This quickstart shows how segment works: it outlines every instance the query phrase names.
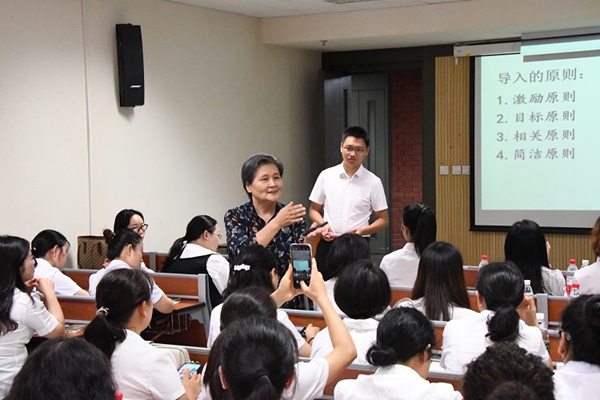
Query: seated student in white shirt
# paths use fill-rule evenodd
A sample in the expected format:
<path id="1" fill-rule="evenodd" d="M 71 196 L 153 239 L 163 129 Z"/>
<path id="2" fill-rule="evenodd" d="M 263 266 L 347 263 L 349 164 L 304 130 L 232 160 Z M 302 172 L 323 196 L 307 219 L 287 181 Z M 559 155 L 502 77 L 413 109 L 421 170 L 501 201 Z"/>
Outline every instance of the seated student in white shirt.
<path id="1" fill-rule="evenodd" d="M 566 296 L 565 284 L 565 280 L 560 270 L 552 269 L 548 260 L 550 247 L 539 225 L 533 221 L 529 220 L 523 220 L 517 222 L 512 225 L 507 234 L 504 247 L 505 253 L 505 260 L 513 262 L 519 269 L 523 275 L 525 279 L 530 280 L 532 289 L 534 293 L 545 293 L 556 296 Z"/>
<path id="2" fill-rule="evenodd" d="M 153 281 L 149 274 L 133 268 L 123 268 L 108 272 L 98 285 L 96 295 L 96 305 L 98 309 L 96 316 L 85 329 L 84 338 L 102 351 L 111 361 L 112 373 L 119 390 L 125 399 L 163 399 L 167 400 L 184 399 L 190 400 L 196 399 L 201 391 L 199 375 L 195 372 L 190 376 L 189 371 L 184 371 L 181 380 L 177 369 L 181 366 L 175 364 L 175 359 L 169 351 L 153 347 L 139 335 L 148 325 L 152 316 L 153 303 L 151 299 Z"/>
<path id="3" fill-rule="evenodd" d="M 339 276 L 344 269 L 356 261 L 372 258 L 368 242 L 361 236 L 354 233 L 345 233 L 332 242 L 331 247 L 326 258 L 326 269 L 331 278 L 325 281 L 325 284 L 328 296 L 333 305 L 337 313 L 343 313 L 335 302 L 334 293 L 334 288 Z M 315 304 L 315 310 L 319 312 L 319 308 Z"/>
<path id="4" fill-rule="evenodd" d="M 42 337 L 51 338 L 64 335 L 64 316 L 60 305 L 53 290 L 53 283 L 47 278 L 34 278 L 34 272 L 35 260 L 31 252 L 29 242 L 19 237 L 9 236 L 0 236 L 0 399 L 5 397 L 15 377 L 25 362 L 28 354 L 26 346 L 34 334 Z M 34 288 L 44 296 L 42 301 L 37 294 L 31 293 Z"/>
<path id="5" fill-rule="evenodd" d="M 375 317 L 385 311 L 389 306 L 391 298 L 391 291 L 386 274 L 369 260 L 359 260 L 344 269 L 340 275 L 335 286 L 335 301 L 346 316 L 343 321 L 351 336 L 357 349 L 357 358 L 352 362 L 358 364 L 368 364 L 366 356 L 368 350 L 375 341 L 378 323 Z M 317 333 L 312 344 L 311 359 L 322 357 L 332 351 L 332 344 L 329 329 L 326 328 Z"/>
<path id="6" fill-rule="evenodd" d="M 459 250 L 452 244 L 445 242 L 434 242 L 425 249 L 420 259 L 417 277 L 410 300 L 400 302 L 396 307 L 413 307 L 426 315 L 430 320 L 447 321 L 472 316 L 476 312 L 470 309 L 470 304 L 463 273 L 463 259 Z"/>
<path id="7" fill-rule="evenodd" d="M 562 313 L 561 335 L 558 350 L 566 364 L 560 369 L 556 371 L 554 376 L 556 400 L 585 399 L 599 398 L 600 394 L 600 296 L 584 295 L 572 301 Z"/>
<path id="8" fill-rule="evenodd" d="M 222 303 L 222 293 L 227 285 L 230 270 L 229 263 L 224 257 L 217 252 L 219 242 L 222 237 L 216 220 L 206 215 L 194 216 L 187 226 L 185 235 L 174 242 L 168 256 L 163 265 L 162 272 L 173 273 L 200 274 L 208 274 L 210 298 L 212 307 Z"/>
<path id="9" fill-rule="evenodd" d="M 89 278 L 89 292 L 91 296 L 96 296 L 96 288 L 99 283 L 107 273 L 116 269 L 139 269 L 146 273 L 148 269 L 142 266 L 143 250 L 143 245 L 142 238 L 135 231 L 128 229 L 122 229 L 114 233 L 107 228 L 104 232 L 104 237 L 108 244 L 107 257 L 110 261 L 109 265 L 93 274 Z M 173 311 L 174 304 L 172 300 L 166 296 L 164 292 L 153 282 L 152 291 L 152 301 L 156 309 L 161 312 L 167 314 Z"/>
<path id="10" fill-rule="evenodd" d="M 554 400 L 554 392 L 553 373 L 548 364 L 543 362 L 541 358 L 532 354 L 521 348 L 515 342 L 501 342 L 488 347 L 484 353 L 468 365 L 463 382 L 463 395 L 465 400 L 496 399 L 525 400 Z M 581 397 L 574 395 L 567 399 L 586 399 L 592 397 Z"/>
<path id="11" fill-rule="evenodd" d="M 449 383 L 431 383 L 426 380 L 431 362 L 431 353 L 436 341 L 434 330 L 430 322 L 423 314 L 412 308 L 399 308 L 388 311 L 381 321 L 377 330 L 377 342 L 368 350 L 367 357 L 370 363 L 378 368 L 374 374 L 368 375 L 359 375 L 357 379 L 340 381 L 335 387 L 334 396 L 336 400 L 352 399 L 357 400 L 385 399 L 410 400 L 458 400 L 463 398 Z"/>
<path id="12" fill-rule="evenodd" d="M 312 360 L 308 362 L 296 362 L 297 350 L 296 343 L 287 329 L 271 318 L 253 316 L 235 321 L 226 327 L 211 350 L 220 352 L 219 357 L 213 357 L 221 362 L 218 368 L 220 378 L 219 382 L 210 382 L 211 385 L 220 384 L 225 391 L 224 395 L 213 399 L 229 398 L 238 399 L 280 399 L 309 400 L 322 396 L 324 388 L 349 366 L 351 362 L 356 356 L 356 350 L 350 336 L 341 319 L 334 310 L 327 296 L 322 276 L 313 258 L 310 286 L 301 281 L 302 291 L 320 306 L 332 338 L 333 350 L 322 358 Z"/>
<path id="13" fill-rule="evenodd" d="M 476 287 L 476 296 L 480 313 L 475 313 L 473 316 L 449 321 L 446 326 L 443 333 L 443 350 L 440 365 L 448 371 L 454 373 L 463 373 L 467 364 L 483 353 L 488 346 L 500 342 L 514 342 L 534 355 L 539 355 L 547 365 L 551 361 L 545 346 L 535 315 L 535 306 L 532 298 L 524 298 L 524 283 L 523 276 L 515 265 L 510 262 L 496 262 L 481 268 L 479 272 Z M 521 316 L 526 322 L 521 320 L 517 307 L 521 312 Z"/>
<path id="14" fill-rule="evenodd" d="M 89 296 L 89 293 L 80 287 L 69 277 L 62 273 L 67 261 L 67 255 L 70 248 L 70 244 L 66 238 L 60 233 L 54 230 L 44 230 L 36 235 L 32 242 L 32 251 L 37 263 L 34 273 L 34 277 L 39 278 L 47 278 L 53 280 L 55 294 L 68 296 L 72 295 L 85 296 Z"/>
<path id="15" fill-rule="evenodd" d="M 252 286 L 258 286 L 266 289 L 270 292 L 278 307 L 282 305 L 291 298 L 285 294 L 291 282 L 291 268 L 289 268 L 278 287 L 279 278 L 276 271 L 279 264 L 274 254 L 268 249 L 258 244 L 253 244 L 242 250 L 236 258 L 232 276 L 226 288 L 223 292 L 223 299 L 227 299 L 234 292 Z M 277 319 L 289 329 L 297 342 L 300 357 L 310 357 L 311 347 L 309 343 L 320 328 L 309 325 L 306 330 L 306 341 L 300 334 L 289 318 L 285 311 L 277 309 Z M 211 313 L 209 337 L 207 339 L 207 347 L 211 347 L 220 333 L 222 304 L 213 309 Z"/>
<path id="16" fill-rule="evenodd" d="M 580 294 L 600 294 L 600 216 L 596 221 L 593 229 L 591 233 L 591 240 L 592 248 L 597 257 L 596 262 L 575 272 L 574 277 L 576 281 L 580 284 Z"/>
<path id="17" fill-rule="evenodd" d="M 407 242 L 403 248 L 395 251 L 383 257 L 380 266 L 388 276 L 391 286 L 413 286 L 417 275 L 418 265 L 420 256 L 428 245 L 436 241 L 437 227 L 435 215 L 432 209 L 423 204 L 415 203 L 410 203 L 404 207 L 401 231 L 404 237 Z"/>

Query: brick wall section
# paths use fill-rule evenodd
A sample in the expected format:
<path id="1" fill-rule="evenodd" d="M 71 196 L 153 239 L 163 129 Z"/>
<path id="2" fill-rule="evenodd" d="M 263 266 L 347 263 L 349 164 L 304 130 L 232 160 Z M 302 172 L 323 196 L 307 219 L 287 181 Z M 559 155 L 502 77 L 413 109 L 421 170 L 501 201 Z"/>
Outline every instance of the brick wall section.
<path id="1" fill-rule="evenodd" d="M 409 202 L 422 202 L 422 75 L 420 69 L 395 72 L 390 74 L 391 89 L 390 94 L 391 104 L 390 108 L 391 116 L 390 142 L 391 186 L 391 201 L 392 249 L 396 250 L 404 246 L 405 241 L 400 231 L 403 207 Z"/>

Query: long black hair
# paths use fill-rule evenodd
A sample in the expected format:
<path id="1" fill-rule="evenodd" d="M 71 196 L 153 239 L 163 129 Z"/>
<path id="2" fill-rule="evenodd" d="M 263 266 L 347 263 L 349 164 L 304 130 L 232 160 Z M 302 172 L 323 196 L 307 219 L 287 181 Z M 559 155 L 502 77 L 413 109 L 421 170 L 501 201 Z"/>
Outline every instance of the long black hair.
<path id="1" fill-rule="evenodd" d="M 104 276 L 98 284 L 95 298 L 98 311 L 95 318 L 87 325 L 84 334 L 84 338 L 94 345 L 110 358 L 118 342 L 123 342 L 126 337 L 125 324 L 129 321 L 135 310 L 142 302 L 150 302 L 153 280 L 148 274 L 138 269 L 124 268 L 111 271 Z"/>
<path id="2" fill-rule="evenodd" d="M 428 245 L 436 241 L 437 229 L 437 224 L 435 214 L 431 208 L 421 203 L 410 203 L 404 207 L 403 214 L 403 224 L 409 231 L 411 235 L 411 242 L 414 242 L 416 253 L 420 256 Z"/>
<path id="3" fill-rule="evenodd" d="M 29 253 L 30 246 L 28 241 L 19 237 L 11 236 L 0 236 L 0 270 L 1 274 L 0 285 L 0 334 L 5 334 L 18 328 L 17 322 L 11 319 L 10 315 L 13 303 L 14 288 L 16 288 L 23 292 L 27 293 L 27 289 L 23 280 L 21 273 L 21 269 Z"/>
<path id="4" fill-rule="evenodd" d="M 452 244 L 445 242 L 434 242 L 425 249 L 420 258 L 417 276 L 411 296 L 413 300 L 424 298 L 424 313 L 429 319 L 450 321 L 450 308 L 454 306 L 466 308 L 470 308 L 470 304 L 463 273 L 463 259 L 459 250 Z"/>
<path id="5" fill-rule="evenodd" d="M 169 266 L 174 260 L 180 256 L 186 243 L 199 239 L 207 231 L 212 234 L 216 230 L 217 221 L 211 217 L 206 215 L 200 215 L 195 217 L 187 224 L 186 232 L 184 236 L 177 239 L 175 241 L 171 247 L 168 255 L 163 264 L 163 269 Z"/>
<path id="6" fill-rule="evenodd" d="M 524 279 L 530 280 L 534 293 L 544 293 L 546 290 L 543 280 L 542 269 L 544 267 L 549 268 L 549 263 L 546 245 L 546 239 L 539 225 L 533 221 L 529 220 L 523 220 L 513 224 L 509 230 L 506 237 L 504 247 L 506 261 L 511 261 L 517 266 L 523 275 Z"/>
<path id="7" fill-rule="evenodd" d="M 484 299 L 488 310 L 495 311 L 495 315 L 487 322 L 488 328 L 488 332 L 487 336 L 494 342 L 499 342 L 506 341 L 511 342 L 517 340 L 519 333 L 519 322 L 520 318 L 516 310 L 523 300 L 524 296 L 524 281 L 523 276 L 517 267 L 512 262 L 495 262 L 481 268 L 477 277 L 476 288 L 479 293 Z"/>

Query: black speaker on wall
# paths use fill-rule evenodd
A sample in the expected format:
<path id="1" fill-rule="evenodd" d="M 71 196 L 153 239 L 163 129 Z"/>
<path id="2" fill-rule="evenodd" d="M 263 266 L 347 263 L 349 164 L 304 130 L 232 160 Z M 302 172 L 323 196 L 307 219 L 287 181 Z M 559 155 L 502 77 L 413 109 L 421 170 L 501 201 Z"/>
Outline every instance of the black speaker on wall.
<path id="1" fill-rule="evenodd" d="M 119 83 L 120 107 L 131 107 L 144 105 L 145 90 L 144 87 L 144 76 L 143 55 L 141 29 L 140 25 L 124 24 L 116 24 L 118 65 Z"/>

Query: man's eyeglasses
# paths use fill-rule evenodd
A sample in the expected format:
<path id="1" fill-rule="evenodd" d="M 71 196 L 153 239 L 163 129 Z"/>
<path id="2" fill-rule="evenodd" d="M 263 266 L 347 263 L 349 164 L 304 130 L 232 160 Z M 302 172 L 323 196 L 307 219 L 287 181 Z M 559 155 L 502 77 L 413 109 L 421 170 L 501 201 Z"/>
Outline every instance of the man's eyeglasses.
<path id="1" fill-rule="evenodd" d="M 354 153 L 358 155 L 361 155 L 365 153 L 367 149 L 363 148 L 357 148 L 350 146 L 344 146 L 343 149 L 348 153 Z"/>
<path id="2" fill-rule="evenodd" d="M 140 226 L 134 226 L 130 228 L 128 228 L 135 232 L 139 234 L 141 232 L 145 232 L 148 228 L 148 224 L 143 224 Z"/>

